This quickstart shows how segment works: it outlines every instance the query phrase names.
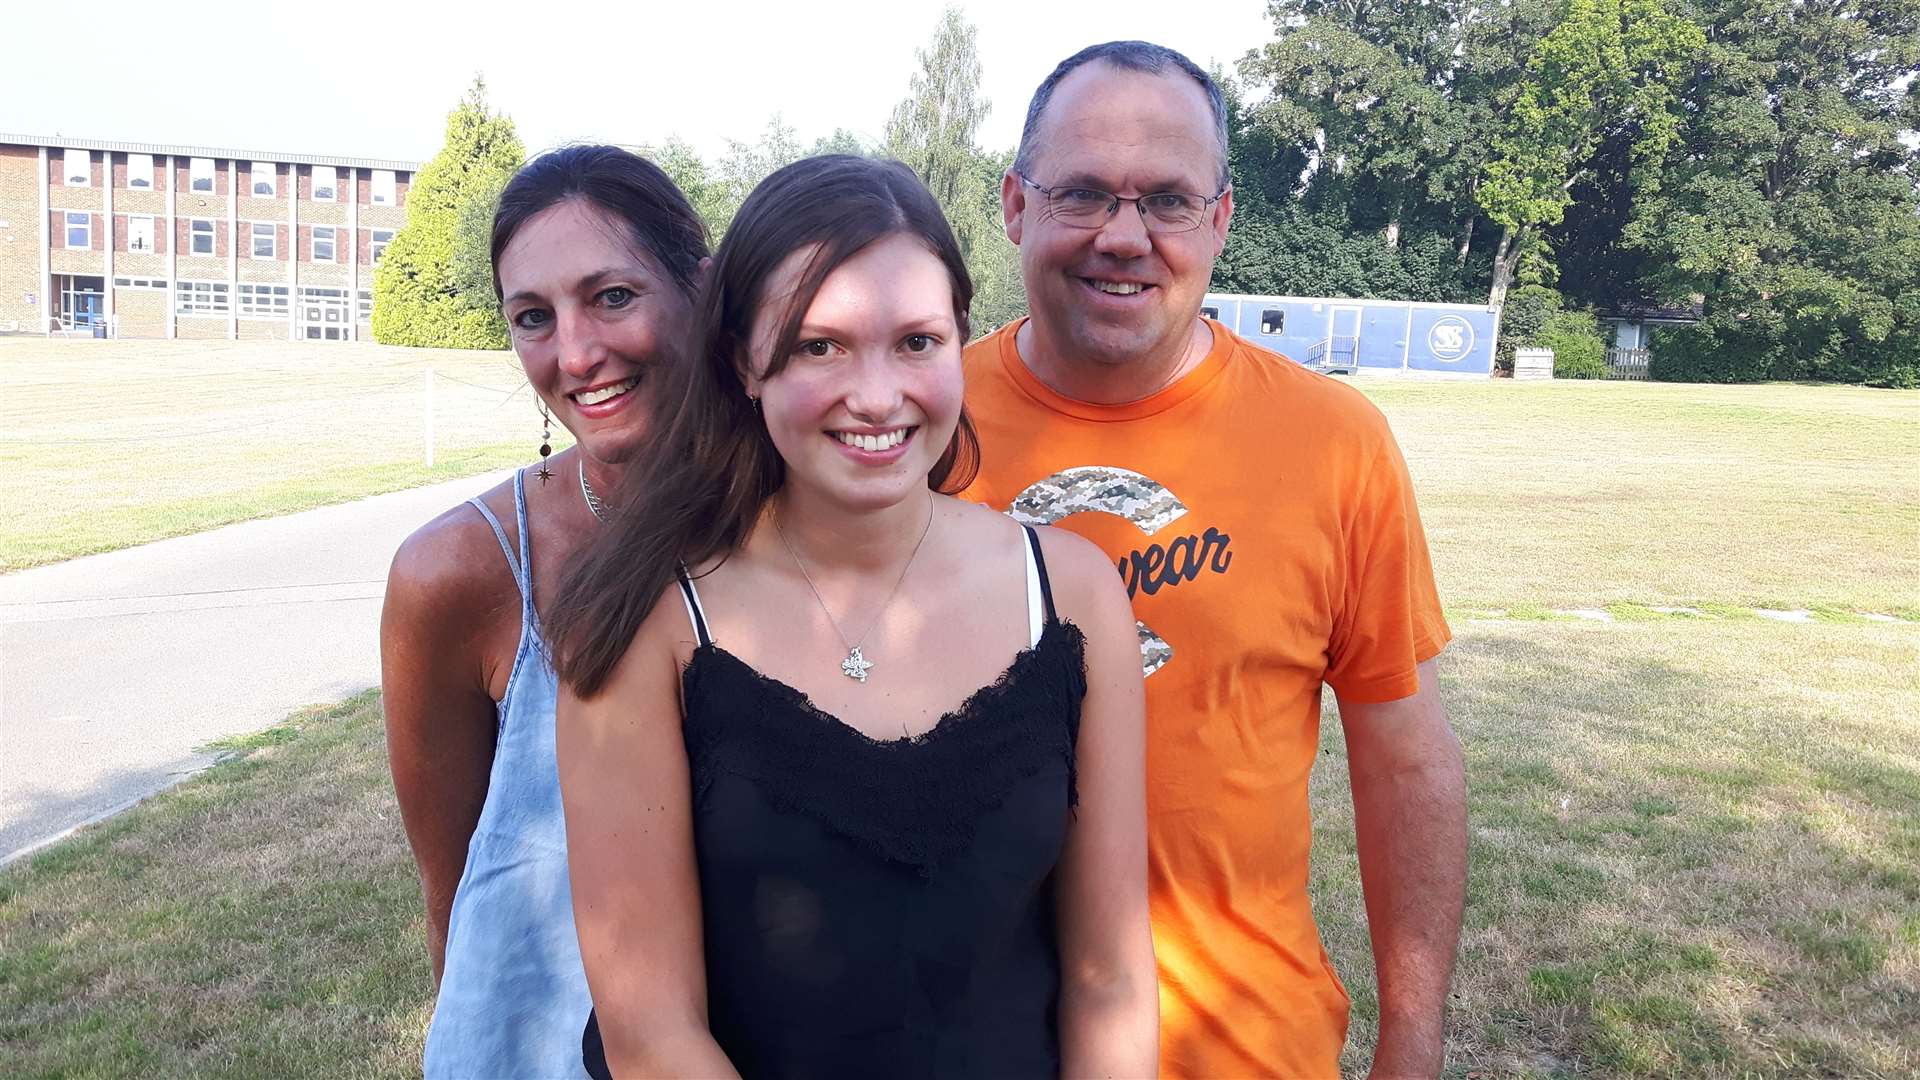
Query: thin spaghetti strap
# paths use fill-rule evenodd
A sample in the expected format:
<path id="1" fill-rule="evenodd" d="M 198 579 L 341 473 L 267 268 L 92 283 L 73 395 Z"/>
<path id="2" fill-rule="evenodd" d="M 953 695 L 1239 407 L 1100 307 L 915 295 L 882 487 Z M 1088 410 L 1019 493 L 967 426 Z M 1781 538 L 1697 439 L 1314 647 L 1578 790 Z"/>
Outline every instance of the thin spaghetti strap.
<path id="1" fill-rule="evenodd" d="M 466 501 L 481 514 L 491 528 L 502 550 L 517 586 L 525 597 L 526 586 L 523 580 L 521 564 L 503 527 L 498 519 L 478 496 Z"/>
<path id="2" fill-rule="evenodd" d="M 539 626 L 539 621 L 533 598 L 533 584 L 531 578 L 531 534 L 528 517 L 524 481 L 524 470 L 516 470 L 514 478 L 515 512 L 521 551 L 521 557 L 518 578 L 523 598 L 523 618 L 528 625 Z"/>
<path id="3" fill-rule="evenodd" d="M 696 633 L 698 644 L 703 647 L 711 645 L 712 641 L 697 592 L 686 569 L 682 566 L 678 575 L 678 582 L 688 613 L 689 619 Z"/>
<path id="4" fill-rule="evenodd" d="M 1031 525 L 1022 525 L 1026 532 L 1037 576 L 1046 619 L 1050 623 L 1056 621 L 1057 616 L 1043 553 L 1037 533 Z"/>

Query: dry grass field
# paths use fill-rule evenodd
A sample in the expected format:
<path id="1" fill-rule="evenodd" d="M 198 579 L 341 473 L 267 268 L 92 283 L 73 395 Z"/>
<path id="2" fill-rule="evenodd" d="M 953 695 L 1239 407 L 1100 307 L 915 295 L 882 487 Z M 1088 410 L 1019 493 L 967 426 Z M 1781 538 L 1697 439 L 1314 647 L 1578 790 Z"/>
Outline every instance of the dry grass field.
<path id="1" fill-rule="evenodd" d="M 1920 395 L 1844 388 L 1390 383 L 1361 383 L 1395 423 L 1414 471 L 1456 637 L 1443 660 L 1443 690 L 1466 749 L 1470 786 L 1471 888 L 1450 1023 L 1450 1077 L 1909 1077 L 1920 1073 Z M 235 745 L 239 756 L 168 794 L 0 873 L 0 1057 L 14 1076 L 402 1076 L 413 1073 L 432 999 L 415 885 L 386 776 L 377 697 L 368 694 Z M 1377 1014 L 1338 723 L 1329 712 L 1312 790 L 1316 817 L 1313 895 L 1328 947 L 1356 1003 L 1347 1066 L 1363 1072 Z"/>
<path id="2" fill-rule="evenodd" d="M 0 572 L 505 467 L 532 458 L 541 428 L 517 361 L 508 353 L 405 349 L 367 344 L 60 340 L 0 337 L 0 506 Z M 434 370 L 435 466 L 425 466 L 426 372 Z"/>

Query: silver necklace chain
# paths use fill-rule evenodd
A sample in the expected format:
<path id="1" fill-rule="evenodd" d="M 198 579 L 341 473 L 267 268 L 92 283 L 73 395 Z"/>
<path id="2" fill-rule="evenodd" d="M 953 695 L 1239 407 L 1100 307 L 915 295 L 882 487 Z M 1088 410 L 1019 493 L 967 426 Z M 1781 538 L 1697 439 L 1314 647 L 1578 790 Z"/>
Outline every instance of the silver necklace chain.
<path id="1" fill-rule="evenodd" d="M 586 476 L 584 468 L 584 457 L 577 458 L 580 487 L 585 501 L 589 509 L 598 521 L 604 524 L 608 519 L 608 515 L 612 509 L 593 490 Z"/>
<path id="2" fill-rule="evenodd" d="M 857 641 L 849 642 L 817 588 L 807 569 L 788 539 L 781 524 L 778 510 L 774 510 L 773 519 L 777 533 L 834 631 L 848 651 L 848 656 L 840 663 L 842 674 L 862 684 L 868 680 L 867 672 L 875 665 L 864 657 L 862 649 L 865 639 L 874 629 L 892 602 L 930 532 L 934 517 L 933 497 L 929 491 L 929 512 L 926 526 L 890 591 L 867 628 Z"/>

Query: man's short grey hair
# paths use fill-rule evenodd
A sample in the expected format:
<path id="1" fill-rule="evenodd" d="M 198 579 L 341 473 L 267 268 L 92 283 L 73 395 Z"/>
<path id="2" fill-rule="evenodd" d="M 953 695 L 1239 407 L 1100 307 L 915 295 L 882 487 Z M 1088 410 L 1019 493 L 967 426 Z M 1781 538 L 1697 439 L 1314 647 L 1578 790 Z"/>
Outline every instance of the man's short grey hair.
<path id="1" fill-rule="evenodd" d="M 1169 68 L 1177 68 L 1195 81 L 1206 93 L 1214 124 L 1214 132 L 1219 152 L 1218 188 L 1223 189 L 1230 183 L 1227 160 L 1228 152 L 1226 107 L 1220 88 L 1210 75 L 1178 51 L 1145 41 L 1124 40 L 1090 46 L 1062 61 L 1038 87 L 1029 105 L 1014 168 L 1024 174 L 1030 170 L 1032 157 L 1037 151 L 1037 135 L 1044 113 L 1059 83 L 1074 70 L 1090 62 L 1101 61 L 1120 69 L 1155 75 L 1167 74 Z"/>

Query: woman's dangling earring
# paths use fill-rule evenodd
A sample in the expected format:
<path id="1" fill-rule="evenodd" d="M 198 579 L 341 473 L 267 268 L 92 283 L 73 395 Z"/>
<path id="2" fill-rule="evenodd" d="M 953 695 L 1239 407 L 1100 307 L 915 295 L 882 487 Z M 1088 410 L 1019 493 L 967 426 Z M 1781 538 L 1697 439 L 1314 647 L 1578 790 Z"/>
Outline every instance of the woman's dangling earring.
<path id="1" fill-rule="evenodd" d="M 548 459 L 552 452 L 551 448 L 550 415 L 542 402 L 538 407 L 542 417 L 542 424 L 543 428 L 539 453 L 541 458 L 540 467 L 536 475 L 544 483 L 551 478 L 552 474 L 548 466 Z"/>
<path id="2" fill-rule="evenodd" d="M 761 412 L 761 402 L 759 397 L 751 394 L 747 395 L 753 410 L 757 417 Z"/>

